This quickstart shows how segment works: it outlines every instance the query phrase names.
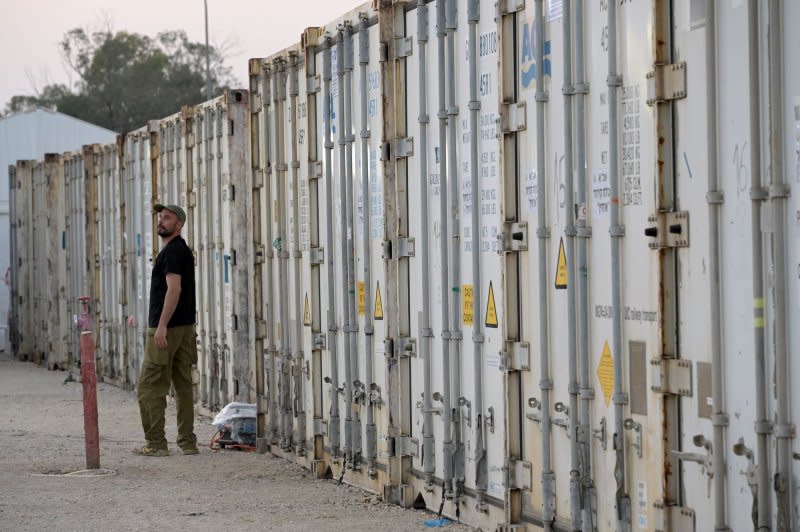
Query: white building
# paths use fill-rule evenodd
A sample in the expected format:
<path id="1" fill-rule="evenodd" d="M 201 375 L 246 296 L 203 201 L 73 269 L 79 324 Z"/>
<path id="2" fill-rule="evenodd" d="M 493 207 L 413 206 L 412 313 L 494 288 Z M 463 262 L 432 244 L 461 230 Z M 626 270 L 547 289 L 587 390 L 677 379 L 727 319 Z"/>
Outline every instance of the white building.
<path id="1" fill-rule="evenodd" d="M 7 338 L 8 317 L 10 309 L 10 280 L 9 276 L 10 258 L 9 183 L 8 167 L 18 160 L 31 159 L 41 159 L 47 153 L 59 153 L 75 150 L 86 144 L 114 142 L 117 133 L 58 112 L 42 109 L 38 109 L 0 118 L 0 274 L 3 278 L 0 282 L 0 350 L 5 349 Z"/>

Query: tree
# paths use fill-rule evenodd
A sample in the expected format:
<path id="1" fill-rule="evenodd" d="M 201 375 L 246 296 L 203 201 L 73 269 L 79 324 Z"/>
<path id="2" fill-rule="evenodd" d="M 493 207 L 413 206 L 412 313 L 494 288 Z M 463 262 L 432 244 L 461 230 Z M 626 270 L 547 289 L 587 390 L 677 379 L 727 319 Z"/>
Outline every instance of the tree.
<path id="1" fill-rule="evenodd" d="M 234 82 L 230 68 L 225 66 L 221 51 L 210 46 L 212 96 L 205 95 L 205 45 L 189 41 L 184 31 L 169 31 L 160 33 L 154 38 L 134 33 L 105 31 L 88 34 L 83 29 L 73 29 L 66 34 L 60 45 L 65 59 L 79 78 L 72 88 L 63 84 L 49 84 L 35 95 L 16 95 L 6 105 L 5 114 L 41 107 L 50 108 L 118 132 L 127 132 L 142 126 L 150 119 L 163 117 L 175 112 L 185 105 L 195 105 L 211 97 Z"/>

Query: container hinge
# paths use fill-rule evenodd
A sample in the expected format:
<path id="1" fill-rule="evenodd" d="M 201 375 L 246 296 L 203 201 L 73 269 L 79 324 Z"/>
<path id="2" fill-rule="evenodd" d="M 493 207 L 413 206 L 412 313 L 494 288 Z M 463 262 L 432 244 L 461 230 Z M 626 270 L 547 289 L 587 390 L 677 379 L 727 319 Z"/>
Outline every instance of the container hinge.
<path id="1" fill-rule="evenodd" d="M 399 238 L 391 240 L 386 240 L 382 242 L 382 258 L 385 260 L 390 260 L 394 258 L 407 257 L 413 257 L 415 254 L 415 241 L 413 237 L 408 238 Z"/>
<path id="2" fill-rule="evenodd" d="M 403 137 L 401 138 L 396 138 L 392 143 L 392 149 L 393 149 L 395 158 L 406 158 L 412 156 L 414 153 L 414 146 L 413 137 Z M 388 160 L 388 156 L 387 158 L 384 160 Z"/>
<path id="3" fill-rule="evenodd" d="M 692 396 L 693 391 L 692 386 L 692 361 L 684 359 L 661 358 L 651 360 L 651 390 L 657 393 L 685 396 Z"/>
<path id="4" fill-rule="evenodd" d="M 525 0 L 501 0 L 499 8 L 501 15 L 510 15 L 522 11 L 525 7 Z"/>
<path id="5" fill-rule="evenodd" d="M 513 252 L 526 251 L 528 248 L 528 227 L 527 222 L 505 222 L 503 229 L 503 244 L 502 248 L 504 252 Z"/>
<path id="6" fill-rule="evenodd" d="M 256 244 L 254 251 L 254 265 L 263 264 L 265 261 L 265 246 L 262 244 Z"/>
<path id="7" fill-rule="evenodd" d="M 309 259 L 311 265 L 319 265 L 324 263 L 324 248 L 320 247 L 310 248 L 309 253 Z"/>
<path id="8" fill-rule="evenodd" d="M 396 239 L 393 247 L 394 249 L 394 257 L 413 257 L 415 254 L 415 241 L 413 237 L 407 238 L 400 238 Z"/>
<path id="9" fill-rule="evenodd" d="M 693 532 L 696 530 L 695 525 L 695 513 L 693 509 L 687 507 L 673 506 L 665 506 L 663 501 L 658 500 L 653 503 L 655 518 L 654 528 L 655 532 L 666 532 L 672 530 L 679 530 L 689 532 Z"/>
<path id="10" fill-rule="evenodd" d="M 257 413 L 264 413 L 269 411 L 269 395 L 258 395 Z"/>
<path id="11" fill-rule="evenodd" d="M 326 348 L 326 333 L 314 333 L 312 341 L 312 350 L 321 350 Z"/>
<path id="12" fill-rule="evenodd" d="M 398 59 L 407 57 L 413 54 L 413 41 L 412 37 L 395 37 L 394 42 L 394 58 Z"/>
<path id="13" fill-rule="evenodd" d="M 328 436 L 328 421 L 324 419 L 320 418 L 314 418 L 313 421 L 313 428 L 315 436 Z"/>
<path id="14" fill-rule="evenodd" d="M 262 102 L 262 98 L 261 94 L 255 93 L 251 95 L 251 106 L 252 114 L 256 114 L 260 112 L 263 107 Z"/>
<path id="15" fill-rule="evenodd" d="M 688 211 L 680 211 L 676 212 L 661 212 L 648 217 L 648 221 L 651 225 L 644 230 L 645 236 L 655 239 L 648 244 L 651 249 L 676 248 L 689 247 L 689 215 Z"/>
<path id="16" fill-rule="evenodd" d="M 407 357 L 416 356 L 416 338 L 410 337 L 397 337 L 394 345 L 396 349 L 395 353 L 397 358 L 402 358 Z"/>
<path id="17" fill-rule="evenodd" d="M 419 457 L 419 444 L 418 439 L 407 436 L 400 436 L 395 438 L 395 456 L 408 456 Z"/>
<path id="18" fill-rule="evenodd" d="M 524 100 L 519 102 L 502 104 L 501 108 L 502 132 L 506 134 L 527 130 L 527 114 L 526 110 L 527 106 Z"/>
<path id="19" fill-rule="evenodd" d="M 686 62 L 678 62 L 680 63 L 655 65 L 654 70 L 646 74 L 647 88 L 647 98 L 646 102 L 650 107 L 656 103 L 671 101 L 687 97 L 686 71 Z"/>
<path id="20" fill-rule="evenodd" d="M 321 78 L 317 75 L 313 76 L 307 76 L 307 84 L 306 86 L 307 94 L 313 94 L 318 92 L 321 90 L 320 79 Z"/>
<path id="21" fill-rule="evenodd" d="M 530 462 L 511 460 L 506 465 L 508 472 L 508 480 L 509 484 L 506 488 L 516 490 L 531 490 L 533 484 L 532 479 L 532 466 Z"/>
<path id="22" fill-rule="evenodd" d="M 311 161 L 309 169 L 309 176 L 308 174 L 309 179 L 319 179 L 322 177 L 323 169 L 321 161 Z"/>
<path id="23" fill-rule="evenodd" d="M 258 190 L 262 188 L 264 184 L 264 169 L 257 169 L 254 174 L 253 187 L 254 190 Z"/>
<path id="24" fill-rule="evenodd" d="M 506 351 L 500 352 L 500 360 L 499 369 L 502 371 L 528 371 L 530 368 L 530 344 L 527 342 L 506 342 Z"/>

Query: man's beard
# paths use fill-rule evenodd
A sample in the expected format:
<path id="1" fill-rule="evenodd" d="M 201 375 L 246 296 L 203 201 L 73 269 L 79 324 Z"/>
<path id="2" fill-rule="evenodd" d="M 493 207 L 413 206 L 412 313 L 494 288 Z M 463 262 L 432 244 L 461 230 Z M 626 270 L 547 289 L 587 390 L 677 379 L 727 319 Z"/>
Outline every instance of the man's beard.
<path id="1" fill-rule="evenodd" d="M 167 237 L 171 236 L 174 232 L 175 231 L 170 231 L 163 227 L 164 226 L 159 226 L 157 229 L 157 234 L 161 237 Z"/>

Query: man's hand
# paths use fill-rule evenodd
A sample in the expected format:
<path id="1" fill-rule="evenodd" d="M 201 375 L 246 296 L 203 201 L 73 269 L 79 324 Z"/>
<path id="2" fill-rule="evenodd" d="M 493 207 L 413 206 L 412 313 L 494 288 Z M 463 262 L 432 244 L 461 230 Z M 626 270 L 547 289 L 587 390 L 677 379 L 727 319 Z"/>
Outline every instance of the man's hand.
<path id="1" fill-rule="evenodd" d="M 154 342 L 157 347 L 161 349 L 166 349 L 168 345 L 167 340 L 167 327 L 160 325 L 156 330 L 154 337 Z"/>

